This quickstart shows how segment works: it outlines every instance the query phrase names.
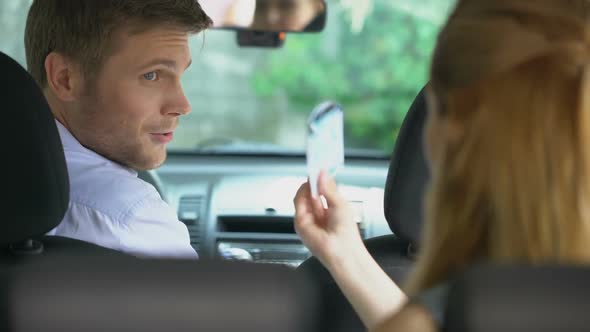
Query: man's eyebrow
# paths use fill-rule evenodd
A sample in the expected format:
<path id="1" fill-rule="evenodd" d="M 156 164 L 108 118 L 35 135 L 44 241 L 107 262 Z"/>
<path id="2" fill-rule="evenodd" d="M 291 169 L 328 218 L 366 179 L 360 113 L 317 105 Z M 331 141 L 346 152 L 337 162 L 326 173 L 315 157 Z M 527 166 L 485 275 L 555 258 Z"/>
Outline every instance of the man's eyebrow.
<path id="1" fill-rule="evenodd" d="M 162 65 L 169 68 L 173 70 L 177 70 L 177 62 L 173 60 L 162 58 L 157 58 L 142 66 L 143 67 L 140 68 L 145 69 L 159 65 Z M 187 69 L 192 63 L 192 59 L 190 59 L 189 63 L 185 69 Z"/>

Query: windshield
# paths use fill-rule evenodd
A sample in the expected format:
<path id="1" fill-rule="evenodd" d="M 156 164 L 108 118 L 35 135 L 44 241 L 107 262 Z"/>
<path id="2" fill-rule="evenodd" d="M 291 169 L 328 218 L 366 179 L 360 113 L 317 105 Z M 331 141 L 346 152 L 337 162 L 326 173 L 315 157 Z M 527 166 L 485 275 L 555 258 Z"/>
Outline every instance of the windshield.
<path id="1" fill-rule="evenodd" d="M 316 105 L 325 101 L 332 101 L 341 105 L 345 115 L 345 146 L 347 156 L 389 156 L 404 117 L 413 99 L 426 82 L 430 57 L 437 33 L 455 0 L 328 0 L 328 18 L 325 30 L 317 34 L 288 34 L 284 47 L 279 49 L 241 48 L 237 46 L 235 31 L 209 30 L 191 39 L 193 64 L 183 77 L 183 85 L 193 111 L 183 118 L 173 140 L 169 145 L 169 151 L 204 153 L 303 153 L 305 149 L 307 116 Z M 0 50 L 12 56 L 25 65 L 23 37 L 25 22 L 30 0 L 2 0 L 0 4 Z"/>

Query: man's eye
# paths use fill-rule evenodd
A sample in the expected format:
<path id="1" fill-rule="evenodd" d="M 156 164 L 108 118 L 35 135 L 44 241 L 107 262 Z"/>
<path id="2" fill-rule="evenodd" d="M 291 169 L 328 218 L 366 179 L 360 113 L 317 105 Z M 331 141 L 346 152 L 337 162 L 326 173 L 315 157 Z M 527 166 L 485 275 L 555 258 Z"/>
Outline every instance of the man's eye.
<path id="1" fill-rule="evenodd" d="M 144 79 L 148 81 L 156 81 L 158 78 L 158 74 L 155 72 L 150 72 L 143 75 Z"/>

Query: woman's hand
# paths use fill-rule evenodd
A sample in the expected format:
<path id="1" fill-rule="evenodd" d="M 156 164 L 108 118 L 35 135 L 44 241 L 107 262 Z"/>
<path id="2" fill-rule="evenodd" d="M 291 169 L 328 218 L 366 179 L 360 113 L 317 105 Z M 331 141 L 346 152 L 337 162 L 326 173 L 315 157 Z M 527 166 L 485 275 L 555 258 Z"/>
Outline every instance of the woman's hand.
<path id="1" fill-rule="evenodd" d="M 309 182 L 301 186 L 294 200 L 296 212 L 295 221 L 295 228 L 304 243 L 329 271 L 368 329 L 373 329 L 400 310 L 406 301 L 406 297 L 401 290 L 377 264 L 364 245 L 356 224 L 353 219 L 353 215 L 350 205 L 341 195 L 334 180 L 322 172 L 319 181 L 319 194 L 325 197 L 327 204 L 326 209 L 320 199 L 312 199 Z"/>
<path id="2" fill-rule="evenodd" d="M 353 219 L 353 214 L 349 204 L 340 193 L 333 178 L 322 171 L 319 178 L 319 194 L 325 198 L 327 203 L 327 209 L 319 198 L 312 198 L 309 181 L 300 187 L 294 200 L 296 213 L 295 218 L 295 229 L 308 249 L 329 269 L 335 264 L 339 264 L 342 259 L 349 259 L 364 246 L 357 226 Z"/>

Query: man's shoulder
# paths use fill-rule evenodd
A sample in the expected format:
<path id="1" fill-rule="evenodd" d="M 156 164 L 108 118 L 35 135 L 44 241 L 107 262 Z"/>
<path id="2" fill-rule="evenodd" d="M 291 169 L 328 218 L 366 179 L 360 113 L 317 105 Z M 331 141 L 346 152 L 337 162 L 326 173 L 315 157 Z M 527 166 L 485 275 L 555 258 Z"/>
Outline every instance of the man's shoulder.
<path id="1" fill-rule="evenodd" d="M 79 204 L 98 211 L 116 220 L 120 220 L 124 218 L 135 209 L 139 208 L 143 204 L 148 201 L 161 201 L 160 195 L 152 185 L 138 178 L 136 174 L 126 170 L 108 165 L 77 163 L 70 172 L 70 201 L 75 204 Z"/>

